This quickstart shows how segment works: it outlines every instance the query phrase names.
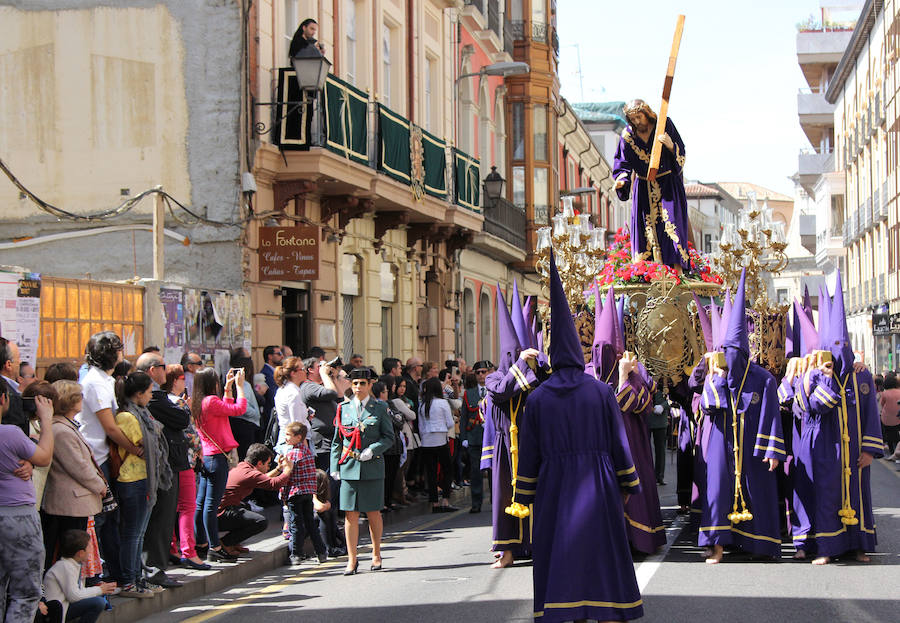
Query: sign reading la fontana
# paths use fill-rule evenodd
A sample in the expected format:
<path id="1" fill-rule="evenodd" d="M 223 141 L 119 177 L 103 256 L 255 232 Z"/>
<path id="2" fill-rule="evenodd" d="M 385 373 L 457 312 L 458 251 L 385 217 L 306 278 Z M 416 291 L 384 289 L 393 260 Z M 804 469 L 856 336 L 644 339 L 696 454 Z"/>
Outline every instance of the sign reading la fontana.
<path id="1" fill-rule="evenodd" d="M 319 279 L 319 228 L 312 226 L 298 226 L 294 227 L 259 227 L 259 281 L 300 281 Z"/>

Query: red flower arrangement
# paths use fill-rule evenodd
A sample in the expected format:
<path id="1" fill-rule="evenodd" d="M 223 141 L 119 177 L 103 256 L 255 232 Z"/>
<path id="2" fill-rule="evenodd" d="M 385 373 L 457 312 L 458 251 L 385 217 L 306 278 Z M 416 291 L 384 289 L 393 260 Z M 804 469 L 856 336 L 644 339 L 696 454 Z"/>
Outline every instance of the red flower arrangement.
<path id="1" fill-rule="evenodd" d="M 723 278 L 712 270 L 708 257 L 698 252 L 689 241 L 688 250 L 690 262 L 690 269 L 679 274 L 675 268 L 651 261 L 645 260 L 632 261 L 630 239 L 630 233 L 620 228 L 616 232 L 613 243 L 609 246 L 606 261 L 597 276 L 598 283 L 602 285 L 617 285 L 650 282 L 666 277 L 680 284 L 683 280 L 694 279 L 710 283 L 723 284 Z"/>

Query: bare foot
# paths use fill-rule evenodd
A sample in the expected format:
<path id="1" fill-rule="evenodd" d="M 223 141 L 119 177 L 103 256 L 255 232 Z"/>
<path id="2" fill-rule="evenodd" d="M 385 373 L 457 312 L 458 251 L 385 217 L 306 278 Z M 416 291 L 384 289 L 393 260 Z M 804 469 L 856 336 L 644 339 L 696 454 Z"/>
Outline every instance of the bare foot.
<path id="1" fill-rule="evenodd" d="M 803 549 L 798 549 L 793 556 L 794 561 L 795 560 L 804 560 L 807 558 L 806 553 Z"/>
<path id="2" fill-rule="evenodd" d="M 705 563 L 711 565 L 720 563 L 723 557 L 724 551 L 723 546 L 715 545 L 712 554 L 706 559 Z"/>
<path id="3" fill-rule="evenodd" d="M 828 564 L 832 561 L 831 560 L 830 558 L 826 556 L 821 556 L 823 557 L 818 557 L 813 560 L 812 563 L 813 565 L 820 566 Z"/>
<path id="4" fill-rule="evenodd" d="M 512 552 L 508 551 L 504 551 L 502 554 L 490 568 L 497 569 L 506 568 L 504 567 L 512 566 L 513 562 L 513 557 Z"/>
<path id="5" fill-rule="evenodd" d="M 865 563 L 869 563 L 871 560 L 869 556 L 863 551 L 860 550 L 856 552 L 855 559 L 858 562 Z"/>

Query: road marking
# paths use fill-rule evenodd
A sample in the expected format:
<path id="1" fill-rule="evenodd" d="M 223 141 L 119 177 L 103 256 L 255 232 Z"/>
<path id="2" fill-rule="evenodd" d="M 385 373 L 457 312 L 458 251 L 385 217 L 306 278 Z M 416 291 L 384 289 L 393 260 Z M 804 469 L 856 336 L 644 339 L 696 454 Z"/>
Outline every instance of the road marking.
<path id="1" fill-rule="evenodd" d="M 684 527 L 687 525 L 688 517 L 683 515 L 679 515 L 666 530 L 667 538 L 667 542 L 662 550 L 646 559 L 639 565 L 635 571 L 638 583 L 639 591 L 643 594 L 644 590 L 649 582 L 657 571 L 673 545 L 678 539 Z"/>
<path id="2" fill-rule="evenodd" d="M 182 620 L 182 623 L 203 623 L 224 614 L 229 611 L 237 609 L 268 595 L 281 591 L 306 578 L 314 576 L 339 566 L 346 566 L 346 562 L 330 561 L 301 572 L 296 575 L 265 587 L 251 594 L 227 603 L 214 606 L 209 610 L 189 618 Z M 463 509 L 422 524 L 413 529 L 391 534 L 381 540 L 383 545 L 428 529 L 468 512 Z M 371 544 L 359 547 L 359 551 L 371 548 Z"/>

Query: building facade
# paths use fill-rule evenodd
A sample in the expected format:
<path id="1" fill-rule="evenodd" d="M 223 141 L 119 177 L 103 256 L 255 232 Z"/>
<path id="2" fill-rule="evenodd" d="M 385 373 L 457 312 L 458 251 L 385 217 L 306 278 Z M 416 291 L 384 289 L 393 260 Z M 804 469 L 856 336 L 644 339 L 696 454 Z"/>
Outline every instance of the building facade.
<path id="1" fill-rule="evenodd" d="M 896 65 L 900 49 L 900 2 L 868 0 L 863 8 L 843 55 L 825 94 L 826 100 L 835 106 L 836 166 L 845 175 L 843 240 L 846 251 L 844 289 L 849 316 L 848 323 L 854 348 L 863 359 L 877 370 L 896 369 L 900 342 L 892 330 L 891 324 L 900 328 L 900 305 L 900 284 L 898 280 L 900 241 L 896 199 L 898 164 L 898 74 Z"/>

